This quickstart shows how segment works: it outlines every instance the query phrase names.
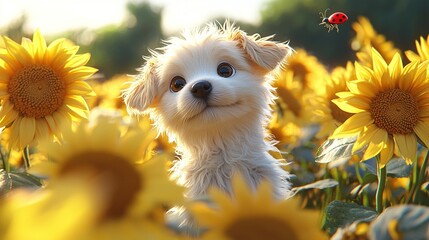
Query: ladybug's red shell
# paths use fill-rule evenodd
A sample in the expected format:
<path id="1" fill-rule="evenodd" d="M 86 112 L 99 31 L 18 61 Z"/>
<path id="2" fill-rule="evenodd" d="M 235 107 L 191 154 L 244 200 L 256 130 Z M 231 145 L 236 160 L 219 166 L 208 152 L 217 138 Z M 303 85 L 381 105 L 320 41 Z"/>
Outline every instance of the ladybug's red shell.
<path id="1" fill-rule="evenodd" d="M 331 14 L 328 19 L 328 22 L 332 24 L 342 24 L 348 20 L 348 18 L 346 14 L 342 12 L 336 12 L 332 14 Z"/>

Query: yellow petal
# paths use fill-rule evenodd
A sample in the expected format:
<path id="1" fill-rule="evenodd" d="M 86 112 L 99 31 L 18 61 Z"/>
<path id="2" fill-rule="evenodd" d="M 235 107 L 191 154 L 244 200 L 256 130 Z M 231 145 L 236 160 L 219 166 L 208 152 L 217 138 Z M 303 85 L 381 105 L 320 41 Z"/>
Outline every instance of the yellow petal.
<path id="1" fill-rule="evenodd" d="M 382 76 L 385 71 L 386 71 L 387 65 L 385 61 L 379 52 L 374 48 L 372 48 L 372 55 L 373 65 L 374 75 L 376 78 L 377 79 L 381 79 Z"/>
<path id="2" fill-rule="evenodd" d="M 73 56 L 70 60 L 66 63 L 65 68 L 74 68 L 82 66 L 88 63 L 89 60 L 91 55 L 88 53 L 84 54 L 82 54 Z"/>
<path id="3" fill-rule="evenodd" d="M 3 105 L 0 110 L 0 127 L 4 127 L 7 126 L 15 120 L 19 115 L 19 113 L 13 109 L 13 105 L 8 101 L 6 101 Z"/>
<path id="4" fill-rule="evenodd" d="M 349 81 L 347 82 L 347 86 L 349 89 L 353 89 L 353 91 L 361 96 L 363 96 L 367 98 L 371 98 L 374 97 L 377 92 L 378 94 L 379 89 L 376 85 L 372 84 L 369 82 L 367 81 L 355 80 L 353 81 Z"/>
<path id="5" fill-rule="evenodd" d="M 358 62 L 355 62 L 355 66 L 356 76 L 358 80 L 365 81 L 369 81 L 369 78 L 370 80 L 372 74 L 372 70 L 362 65 Z"/>
<path id="6" fill-rule="evenodd" d="M 389 137 L 386 142 L 385 146 L 383 148 L 380 153 L 380 163 L 381 167 L 383 167 L 392 159 L 394 151 L 394 145 L 393 140 Z"/>
<path id="7" fill-rule="evenodd" d="M 358 150 L 363 148 L 363 147 L 371 142 L 372 138 L 372 137 L 378 128 L 375 124 L 371 124 L 368 126 L 363 128 L 363 129 L 360 133 L 356 141 L 353 146 L 352 151 L 352 153 L 354 153 Z"/>
<path id="8" fill-rule="evenodd" d="M 78 109 L 84 110 L 88 110 L 88 106 L 85 100 L 82 96 L 67 96 L 64 100 L 64 104 L 67 105 L 71 106 Z"/>
<path id="9" fill-rule="evenodd" d="M 35 136 L 36 128 L 36 123 L 35 118 L 26 117 L 22 117 L 21 119 L 19 131 L 19 136 L 20 147 L 24 147 L 32 142 Z"/>
<path id="10" fill-rule="evenodd" d="M 384 142 L 379 143 L 377 144 L 373 142 L 370 142 L 368 146 L 368 147 L 365 152 L 362 160 L 367 160 L 374 157 L 378 154 L 380 153 L 383 148 L 385 144 Z"/>
<path id="11" fill-rule="evenodd" d="M 42 119 L 36 119 L 36 135 L 37 139 L 43 140 L 48 139 L 49 139 L 50 133 L 51 133 L 49 128 L 48 124 L 45 119 L 41 118 Z"/>
<path id="12" fill-rule="evenodd" d="M 419 121 L 417 125 L 414 127 L 414 131 L 420 140 L 422 141 L 426 148 L 428 148 L 429 146 L 429 123 L 423 122 L 424 121 Z"/>
<path id="13" fill-rule="evenodd" d="M 365 111 L 365 109 L 359 108 L 350 104 L 350 102 L 359 102 L 359 100 L 355 100 L 356 98 L 360 98 L 358 97 L 349 97 L 345 98 L 341 98 L 330 100 L 342 110 L 349 113 L 360 113 Z"/>
<path id="14" fill-rule="evenodd" d="M 413 51 L 408 50 L 404 52 L 406 53 L 405 54 L 407 58 L 408 58 L 410 62 L 414 61 L 418 61 L 420 60 L 420 56 L 413 52 Z"/>
<path id="15" fill-rule="evenodd" d="M 407 163 L 407 164 L 411 164 L 415 159 L 417 150 L 417 142 L 415 137 L 414 134 L 409 134 L 405 135 L 399 134 L 394 134 L 394 138 L 399 152 L 403 158 L 404 158 Z"/>
<path id="16" fill-rule="evenodd" d="M 353 97 L 357 95 L 353 93 L 348 91 L 347 92 L 345 91 L 343 92 L 339 92 L 335 93 L 336 96 L 340 98 L 342 98 Z"/>
<path id="17" fill-rule="evenodd" d="M 31 56 L 26 49 L 19 44 L 10 39 L 6 37 L 4 37 L 4 39 L 7 50 L 11 56 L 12 56 L 19 62 L 21 66 L 25 66 L 31 64 L 32 62 L 32 58 Z"/>
<path id="18" fill-rule="evenodd" d="M 402 60 L 399 53 L 395 53 L 395 54 L 388 67 L 391 78 L 393 82 L 397 82 L 397 81 L 401 75 L 403 66 Z"/>
<path id="19" fill-rule="evenodd" d="M 413 83 L 414 78 L 417 71 L 418 62 L 411 62 L 404 67 L 402 76 L 399 82 L 399 85 L 400 89 L 404 90 L 409 91 Z"/>
<path id="20" fill-rule="evenodd" d="M 46 48 L 46 42 L 45 40 L 38 29 L 37 28 L 33 35 L 33 41 L 35 52 L 34 54 L 36 59 L 40 62 L 42 62 L 45 54 Z"/>
<path id="21" fill-rule="evenodd" d="M 84 80 L 90 77 L 96 72 L 99 71 L 96 69 L 91 67 L 85 66 L 80 66 L 82 67 L 75 68 L 68 72 L 66 76 L 64 76 L 64 81 L 68 83 L 79 80 Z"/>
<path id="22" fill-rule="evenodd" d="M 49 129 L 52 131 L 50 132 L 56 133 L 58 130 L 58 126 L 55 121 L 51 115 L 47 115 L 46 117 L 45 115 L 46 122 L 48 123 Z"/>
<path id="23" fill-rule="evenodd" d="M 337 138 L 342 136 L 342 133 L 346 133 L 347 138 L 349 135 L 350 137 L 350 133 L 359 133 L 362 129 L 364 127 L 369 125 L 373 123 L 374 120 L 371 117 L 370 113 L 366 112 L 361 112 L 363 113 L 359 113 L 355 114 L 348 119 L 341 125 L 335 130 L 332 137 Z"/>
<path id="24" fill-rule="evenodd" d="M 54 41 L 48 46 L 45 55 L 45 64 L 49 65 L 53 65 L 53 61 L 55 60 L 62 50 L 63 45 L 65 40 L 66 39 L 62 38 Z"/>
<path id="25" fill-rule="evenodd" d="M 31 40 L 25 37 L 23 37 L 21 43 L 21 44 L 27 51 L 31 56 L 34 56 L 34 48 L 33 44 Z"/>
<path id="26" fill-rule="evenodd" d="M 83 81 L 74 81 L 67 86 L 67 95 L 95 95 L 95 93 L 92 88 L 89 84 Z"/>
<path id="27" fill-rule="evenodd" d="M 62 109 L 63 110 L 72 116 L 73 120 L 87 119 L 89 114 L 89 112 L 90 111 L 86 110 L 79 109 L 69 105 L 64 105 Z"/>

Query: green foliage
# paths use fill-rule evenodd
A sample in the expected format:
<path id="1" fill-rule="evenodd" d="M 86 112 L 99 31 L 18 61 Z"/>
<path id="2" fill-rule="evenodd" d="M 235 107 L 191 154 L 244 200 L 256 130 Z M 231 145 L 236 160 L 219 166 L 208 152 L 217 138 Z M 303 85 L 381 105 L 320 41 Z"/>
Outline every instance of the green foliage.
<path id="1" fill-rule="evenodd" d="M 377 32 L 386 36 L 386 38 L 394 42 L 398 48 L 405 50 L 408 49 L 414 49 L 414 40 L 419 38 L 419 36 L 427 34 L 427 26 L 429 10 L 429 1 L 425 0 L 401 1 L 403 0 L 380 0 L 376 1 L 370 0 L 351 1 L 347 0 L 328 0 L 324 1 L 314 0 L 270 0 L 262 11 L 262 22 L 259 28 L 260 35 L 268 35 L 275 34 L 276 38 L 283 41 L 289 39 L 291 46 L 304 48 L 311 53 L 317 56 L 322 62 L 329 63 L 330 66 L 338 65 L 355 58 L 350 46 L 350 37 L 355 35 L 351 25 L 360 16 L 368 17 Z M 319 12 L 324 12 L 326 8 L 330 8 L 327 15 L 331 14 L 336 11 L 341 11 L 347 14 L 349 18 L 348 22 L 342 25 L 339 32 L 329 32 L 323 27 L 318 25 L 321 21 Z"/>
<path id="2" fill-rule="evenodd" d="M 377 213 L 375 210 L 353 203 L 334 200 L 327 206 L 326 211 L 326 215 L 324 227 L 328 232 L 328 233 L 333 234 L 338 228 L 343 227 L 356 221 L 363 221 L 367 222 L 372 220 L 377 217 Z"/>
<path id="3" fill-rule="evenodd" d="M 162 38 L 160 11 L 152 8 L 147 2 L 141 3 L 129 3 L 127 6 L 130 15 L 126 26 L 109 26 L 102 29 L 98 32 L 94 41 L 89 45 L 85 51 L 91 52 L 92 56 L 89 64 L 97 68 L 108 78 L 116 74 L 122 74 L 126 73 L 131 74 L 136 72 L 136 68 L 143 64 L 142 55 L 148 55 L 148 48 L 153 48 L 159 46 L 159 43 Z"/>

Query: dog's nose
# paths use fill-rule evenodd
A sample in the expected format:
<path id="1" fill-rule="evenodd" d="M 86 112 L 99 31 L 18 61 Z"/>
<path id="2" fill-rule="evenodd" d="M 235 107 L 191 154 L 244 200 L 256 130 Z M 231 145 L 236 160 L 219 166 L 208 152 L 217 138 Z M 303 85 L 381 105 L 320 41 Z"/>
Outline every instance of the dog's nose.
<path id="1" fill-rule="evenodd" d="M 210 93 L 212 90 L 212 86 L 210 82 L 208 81 L 200 81 L 191 86 L 191 92 L 194 97 L 201 98 L 207 98 Z"/>

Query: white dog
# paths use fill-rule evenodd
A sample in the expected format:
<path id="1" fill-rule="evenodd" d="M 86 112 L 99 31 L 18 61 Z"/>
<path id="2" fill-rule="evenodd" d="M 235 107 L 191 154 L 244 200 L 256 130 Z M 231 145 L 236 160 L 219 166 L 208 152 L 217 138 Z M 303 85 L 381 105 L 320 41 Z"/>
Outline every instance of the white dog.
<path id="1" fill-rule="evenodd" d="M 221 28 L 212 23 L 199 32 L 185 32 L 181 38 L 173 38 L 167 41 L 165 46 L 157 52 L 153 51 L 133 83 L 123 94 L 128 111 L 132 114 L 148 113 L 160 132 L 167 133 L 171 141 L 176 141 L 181 158 L 173 168 L 173 176 L 187 188 L 186 197 L 197 198 L 205 195 L 210 187 L 215 186 L 231 193 L 231 177 L 237 173 L 241 174 L 253 190 L 261 180 L 270 180 L 276 198 L 282 198 L 287 196 L 290 186 L 288 173 L 281 168 L 281 163 L 270 155 L 269 151 L 276 150 L 265 129 L 271 113 L 270 105 L 274 99 L 271 73 L 293 50 L 286 44 L 272 41 L 270 37 L 262 38 L 256 35 L 251 36 L 227 23 Z"/>

